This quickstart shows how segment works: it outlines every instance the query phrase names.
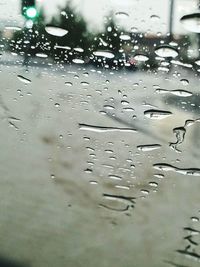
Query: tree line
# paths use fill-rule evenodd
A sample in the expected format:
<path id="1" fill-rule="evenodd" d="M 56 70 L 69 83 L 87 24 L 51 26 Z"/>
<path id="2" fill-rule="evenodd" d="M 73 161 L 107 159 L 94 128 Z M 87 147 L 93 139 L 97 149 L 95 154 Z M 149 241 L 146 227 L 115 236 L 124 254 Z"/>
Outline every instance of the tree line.
<path id="1" fill-rule="evenodd" d="M 93 51 L 111 51 L 115 55 L 119 55 L 120 48 L 122 44 L 120 38 L 121 29 L 116 25 L 113 14 L 110 14 L 107 18 L 103 30 L 99 32 L 93 32 L 88 29 L 88 25 L 84 17 L 76 11 L 71 2 L 67 2 L 64 8 L 60 9 L 57 14 L 48 23 L 43 11 L 43 10 L 40 11 L 36 21 L 34 22 L 32 27 L 30 28 L 25 27 L 19 31 L 16 31 L 12 39 L 9 43 L 9 50 L 18 54 L 28 54 L 30 57 L 43 54 L 61 63 L 71 63 L 73 60 L 78 58 L 86 63 L 91 62 L 96 65 L 101 65 L 106 64 L 113 65 L 118 60 L 114 59 L 107 59 L 102 60 L 94 56 Z M 58 29 L 64 29 L 68 33 L 61 37 L 50 34 L 46 31 L 46 27 L 55 27 Z"/>

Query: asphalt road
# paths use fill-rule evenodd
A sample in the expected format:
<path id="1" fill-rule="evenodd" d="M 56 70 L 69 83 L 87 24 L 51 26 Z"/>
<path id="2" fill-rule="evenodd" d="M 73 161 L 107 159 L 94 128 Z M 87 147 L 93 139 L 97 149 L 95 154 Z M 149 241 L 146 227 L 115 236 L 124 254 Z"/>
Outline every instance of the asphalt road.
<path id="1" fill-rule="evenodd" d="M 174 68 L 169 74 L 160 72 L 156 74 L 132 72 L 96 70 L 91 67 L 85 68 L 81 66 L 65 67 L 31 67 L 27 73 L 21 66 L 4 65 L 1 66 L 0 78 L 1 82 L 0 103 L 0 164 L 1 168 L 0 191 L 0 254 L 3 258 L 15 261 L 23 266 L 44 267 L 58 266 L 77 267 L 132 267 L 199 266 L 200 254 L 200 224 L 198 220 L 200 206 L 199 141 L 200 125 L 198 120 L 200 116 L 199 107 L 199 79 L 193 72 Z M 174 90 L 185 90 L 189 93 L 185 96 L 178 96 L 170 92 L 161 92 L 157 89 Z M 192 120 L 186 127 L 185 120 Z"/>

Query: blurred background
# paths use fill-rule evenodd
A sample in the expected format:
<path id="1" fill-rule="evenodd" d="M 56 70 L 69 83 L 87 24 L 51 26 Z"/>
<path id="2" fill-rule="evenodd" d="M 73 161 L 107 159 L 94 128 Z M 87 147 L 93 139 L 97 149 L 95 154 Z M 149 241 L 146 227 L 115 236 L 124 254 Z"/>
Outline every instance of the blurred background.
<path id="1" fill-rule="evenodd" d="M 164 55 L 170 59 L 176 56 L 176 59 L 185 63 L 190 63 L 199 57 L 199 33 L 194 28 L 200 18 L 193 17 L 193 25 L 189 20 L 189 30 L 187 19 L 186 24 L 181 20 L 184 15 L 191 13 L 198 12 L 199 8 L 199 1 L 195 0 L 168 0 L 148 2 L 144 0 L 107 1 L 77 0 L 72 1 L 60 0 L 52 0 L 18 1 L 12 0 L 8 2 L 3 0 L 1 2 L 1 19 L 0 24 L 1 44 L 1 50 L 14 54 L 20 55 L 25 57 L 24 65 L 32 58 L 39 58 L 38 62 L 48 63 L 52 60 L 61 64 L 69 64 L 73 63 L 84 64 L 92 64 L 99 67 L 118 69 L 123 67 L 134 70 L 139 69 L 150 69 L 160 67 L 167 72 L 167 67 L 171 65 L 171 62 L 164 63 L 162 51 L 155 54 L 155 48 L 165 45 L 171 46 L 164 52 L 172 50 L 172 54 Z M 32 14 L 26 14 L 26 7 L 33 7 Z M 107 51 L 107 54 L 102 54 L 101 51 Z M 194 68 L 198 69 L 198 63 Z"/>
<path id="2" fill-rule="evenodd" d="M 200 166 L 200 97 L 199 88 L 200 56 L 200 0 L 194 0 L 25 0 L 0 0 L 0 7 L 0 176 L 0 267 L 12 266 L 51 267 L 163 267 L 167 266 L 184 267 L 199 267 L 200 257 Z"/>

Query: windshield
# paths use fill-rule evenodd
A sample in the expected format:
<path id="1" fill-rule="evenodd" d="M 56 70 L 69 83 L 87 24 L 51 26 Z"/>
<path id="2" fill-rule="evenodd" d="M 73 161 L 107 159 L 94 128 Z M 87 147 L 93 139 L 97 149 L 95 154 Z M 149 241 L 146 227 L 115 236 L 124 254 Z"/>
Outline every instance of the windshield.
<path id="1" fill-rule="evenodd" d="M 1 150 L 0 157 L 1 167 L 0 190 L 0 266 L 43 267 L 47 266 L 90 267 L 163 267 L 167 266 L 186 267 L 199 267 L 200 256 L 199 189 L 200 183 L 200 97 L 199 92 L 200 4 L 198 0 L 117 0 L 70 0 L 36 0 L 2 0 L 0 4 L 0 78 L 1 82 L 0 103 L 0 142 Z"/>

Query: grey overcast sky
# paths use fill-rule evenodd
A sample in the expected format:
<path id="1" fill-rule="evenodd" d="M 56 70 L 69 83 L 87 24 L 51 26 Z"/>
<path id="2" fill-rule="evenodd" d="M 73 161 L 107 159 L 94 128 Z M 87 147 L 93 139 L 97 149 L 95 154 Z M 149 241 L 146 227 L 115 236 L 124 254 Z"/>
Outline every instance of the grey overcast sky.
<path id="1" fill-rule="evenodd" d="M 117 22 L 122 25 L 128 30 L 132 27 L 136 27 L 140 31 L 149 31 L 153 33 L 159 32 L 164 33 L 168 31 L 169 17 L 169 6 L 170 0 L 72 0 L 72 2 L 76 7 L 85 17 L 91 28 L 97 29 L 102 26 L 103 18 L 112 10 L 114 13 L 119 12 L 125 12 L 130 15 L 127 18 L 118 20 Z M 21 0 L 0 0 L 0 20 L 4 22 L 6 21 L 9 25 L 14 23 L 18 24 L 23 21 L 20 12 Z M 179 21 L 181 16 L 195 10 L 197 6 L 197 0 L 175 0 L 174 32 L 183 32 L 185 31 Z M 68 0 L 36 0 L 38 6 L 43 6 L 46 14 L 50 17 L 58 12 L 58 6 L 64 6 Z M 158 16 L 160 18 L 151 18 L 152 15 Z"/>

